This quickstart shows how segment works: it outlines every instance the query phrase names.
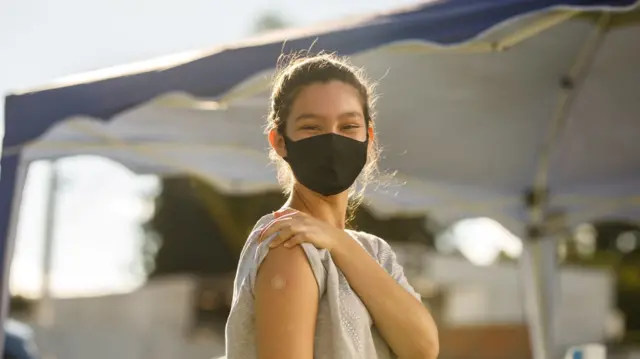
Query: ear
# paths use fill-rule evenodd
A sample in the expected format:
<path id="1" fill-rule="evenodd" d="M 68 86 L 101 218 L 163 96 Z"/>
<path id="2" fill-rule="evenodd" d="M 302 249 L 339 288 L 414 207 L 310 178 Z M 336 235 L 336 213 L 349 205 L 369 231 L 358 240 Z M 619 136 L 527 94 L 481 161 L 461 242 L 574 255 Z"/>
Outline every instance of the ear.
<path id="1" fill-rule="evenodd" d="M 283 158 L 287 156 L 285 142 L 283 136 L 280 134 L 274 129 L 271 129 L 268 134 L 268 138 L 270 145 L 280 157 L 284 157 Z"/>
<path id="2" fill-rule="evenodd" d="M 368 136 L 369 142 L 371 145 L 375 139 L 375 132 L 373 127 L 369 126 L 368 129 Z"/>

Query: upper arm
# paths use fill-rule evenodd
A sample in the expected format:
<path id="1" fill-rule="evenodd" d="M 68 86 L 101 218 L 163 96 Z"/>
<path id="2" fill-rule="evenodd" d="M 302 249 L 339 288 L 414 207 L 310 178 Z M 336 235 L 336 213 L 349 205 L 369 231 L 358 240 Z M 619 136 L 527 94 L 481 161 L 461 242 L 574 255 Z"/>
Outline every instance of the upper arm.
<path id="1" fill-rule="evenodd" d="M 257 273 L 254 288 L 258 357 L 262 359 L 280 358 L 285 359 L 292 358 L 309 359 L 313 358 L 313 347 L 319 297 L 319 290 L 312 268 L 302 247 L 296 246 L 290 249 L 280 246 L 270 250 L 261 264 Z"/>

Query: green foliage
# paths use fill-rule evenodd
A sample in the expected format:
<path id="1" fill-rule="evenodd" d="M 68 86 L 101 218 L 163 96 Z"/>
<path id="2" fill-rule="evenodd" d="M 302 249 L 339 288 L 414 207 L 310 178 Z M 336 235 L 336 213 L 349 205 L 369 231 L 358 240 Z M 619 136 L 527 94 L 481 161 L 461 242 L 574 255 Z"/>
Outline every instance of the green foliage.
<path id="1" fill-rule="evenodd" d="M 148 276 L 159 276 L 182 273 L 205 275 L 223 274 L 235 271 L 239 255 L 248 235 L 258 220 L 263 216 L 280 208 L 286 199 L 278 191 L 248 196 L 228 195 L 221 192 L 209 183 L 199 179 L 187 177 L 170 177 L 162 180 L 162 190 L 156 201 L 156 212 L 145 227 L 147 234 L 143 250 Z M 363 230 L 377 235 L 389 241 L 416 241 L 433 243 L 433 235 L 424 226 L 425 218 L 420 216 L 380 220 L 373 216 L 365 207 L 360 207 L 351 226 L 355 229 Z"/>
<path id="2" fill-rule="evenodd" d="M 260 33 L 283 28 L 289 27 L 290 25 L 284 18 L 282 15 L 275 12 L 266 12 L 257 18 L 254 25 L 253 32 L 256 33 Z"/>

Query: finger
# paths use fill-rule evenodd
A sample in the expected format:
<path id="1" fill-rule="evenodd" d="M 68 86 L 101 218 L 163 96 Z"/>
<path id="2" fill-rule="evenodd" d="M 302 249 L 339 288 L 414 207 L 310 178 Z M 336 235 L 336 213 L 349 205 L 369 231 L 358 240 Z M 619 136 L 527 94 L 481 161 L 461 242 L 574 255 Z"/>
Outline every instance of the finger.
<path id="1" fill-rule="evenodd" d="M 274 220 L 272 220 L 276 222 L 278 221 L 285 220 L 293 218 L 302 218 L 301 214 L 302 213 L 297 211 L 293 211 L 291 212 L 287 212 L 276 217 L 274 213 Z"/>
<path id="2" fill-rule="evenodd" d="M 270 248 L 274 248 L 289 240 L 291 238 L 299 233 L 292 226 L 288 226 L 283 228 L 278 232 L 277 232 L 275 237 L 270 241 L 269 246 Z"/>
<path id="3" fill-rule="evenodd" d="M 271 228 L 276 222 L 275 218 L 274 220 L 272 220 L 266 225 L 260 229 L 259 237 L 259 241 L 261 241 L 265 238 L 265 232 Z"/>
<path id="4" fill-rule="evenodd" d="M 304 236 L 302 233 L 298 233 L 289 238 L 283 245 L 287 248 L 291 248 L 297 245 L 304 243 Z"/>
<path id="5" fill-rule="evenodd" d="M 274 234 L 281 231 L 282 229 L 295 224 L 295 217 L 287 216 L 289 217 L 282 217 L 276 220 L 272 221 L 268 227 L 262 233 L 260 237 L 261 241 L 270 237 Z"/>
<path id="6" fill-rule="evenodd" d="M 278 219 L 284 216 L 290 215 L 298 213 L 298 211 L 287 207 L 288 208 L 283 208 L 275 212 L 274 213 L 274 218 Z"/>
<path id="7" fill-rule="evenodd" d="M 286 219 L 282 221 L 274 220 L 273 221 L 269 223 L 267 227 L 263 230 L 260 236 L 260 241 L 262 241 L 266 239 L 271 237 L 274 234 L 282 230 L 285 226 L 289 225 L 290 221 L 289 223 Z"/>
<path id="8" fill-rule="evenodd" d="M 293 212 L 289 213 L 286 213 L 286 214 L 275 217 L 275 212 L 274 215 L 274 219 L 271 220 L 265 227 L 261 229 L 259 239 L 262 240 L 269 237 L 269 236 L 274 233 L 272 232 L 268 235 L 267 236 L 265 232 L 269 230 L 270 226 L 271 227 L 280 220 L 283 220 L 288 218 L 292 218 L 297 212 Z"/>

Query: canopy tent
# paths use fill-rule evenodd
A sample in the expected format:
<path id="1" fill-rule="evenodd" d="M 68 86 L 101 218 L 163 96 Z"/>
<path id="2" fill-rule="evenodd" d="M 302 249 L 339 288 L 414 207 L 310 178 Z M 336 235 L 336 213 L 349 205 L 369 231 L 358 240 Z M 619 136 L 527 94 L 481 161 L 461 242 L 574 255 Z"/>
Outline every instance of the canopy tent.
<path id="1" fill-rule="evenodd" d="M 354 63 L 364 66 L 374 80 L 379 80 L 378 128 L 386 154 L 382 168 L 399 171 L 397 179 L 407 185 L 392 185 L 368 192 L 372 208 L 381 215 L 410 211 L 427 211 L 447 221 L 470 215 L 485 215 L 497 219 L 521 236 L 529 223 L 541 224 L 544 205 L 535 206 L 532 219 L 523 197 L 531 192 L 536 205 L 546 189 L 552 189 L 549 206 L 563 209 L 571 222 L 609 215 L 637 218 L 640 189 L 640 142 L 636 140 L 639 125 L 634 116 L 640 113 L 638 98 L 640 43 L 635 40 L 640 30 L 636 1 L 551 1 L 529 0 L 476 1 L 448 0 L 324 27 L 278 33 L 215 51 L 186 54 L 139 65 L 81 76 L 48 87 L 7 97 L 5 137 L 0 188 L 0 245 L 5 263 L 3 286 L 7 285 L 6 271 L 16 219 L 8 220 L 19 204 L 22 185 L 18 170 L 20 162 L 87 152 L 113 157 L 136 171 L 161 173 L 190 172 L 203 176 L 229 191 L 259 191 L 276 186 L 264 154 L 266 143 L 259 127 L 266 110 L 266 82 L 280 54 L 312 48 L 353 56 Z"/>
<path id="2" fill-rule="evenodd" d="M 42 159 L 53 159 L 66 156 L 89 154 L 107 157 L 125 165 L 136 173 L 150 173 L 164 175 L 185 173 L 197 176 L 211 183 L 224 192 L 234 194 L 248 194 L 279 190 L 274 167 L 270 165 L 267 153 L 268 144 L 262 130 L 267 100 L 263 96 L 254 97 L 249 101 L 239 100 L 225 108 L 203 109 L 206 102 L 182 93 L 166 94 L 118 115 L 106 124 L 98 119 L 79 116 L 71 118 L 54 126 L 35 142 L 24 148 L 22 155 L 25 162 Z M 492 199 L 491 194 L 459 188 L 455 194 L 453 186 L 412 180 L 401 173 L 390 176 L 381 176 L 379 183 L 369 186 L 366 195 L 366 204 L 375 215 L 382 217 L 422 214 L 440 205 L 451 212 L 438 211 L 441 220 L 448 222 L 463 217 L 474 215 L 473 211 L 467 213 L 457 206 L 452 212 L 452 198 L 469 200 Z M 384 167 L 397 168 L 405 160 L 404 156 L 393 156 Z"/>

